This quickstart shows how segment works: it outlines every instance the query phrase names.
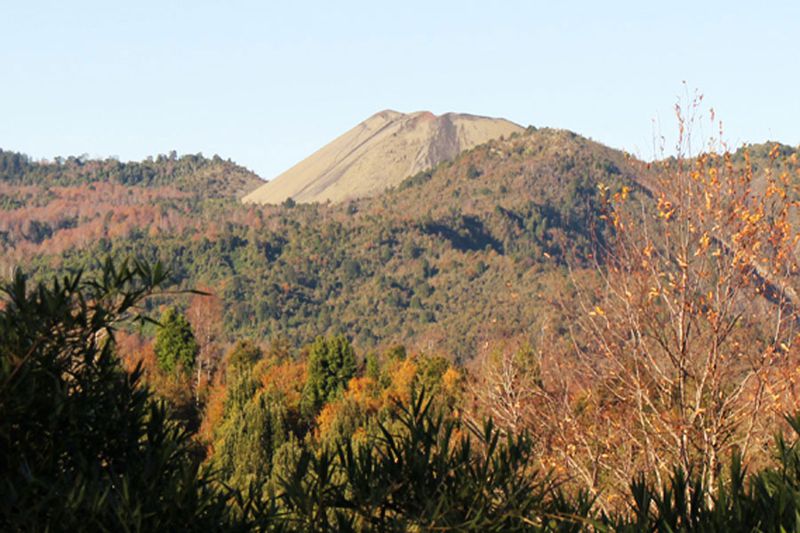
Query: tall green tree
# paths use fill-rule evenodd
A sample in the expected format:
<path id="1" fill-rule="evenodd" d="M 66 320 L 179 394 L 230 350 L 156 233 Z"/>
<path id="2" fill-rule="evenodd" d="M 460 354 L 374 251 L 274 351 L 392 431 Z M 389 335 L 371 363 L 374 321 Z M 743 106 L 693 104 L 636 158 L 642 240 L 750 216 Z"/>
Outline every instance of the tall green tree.
<path id="1" fill-rule="evenodd" d="M 170 373 L 174 372 L 179 368 L 187 372 L 194 367 L 195 360 L 200 350 L 190 324 L 185 315 L 174 307 L 169 307 L 162 315 L 159 322 L 160 326 L 156 337 L 155 350 L 158 363 L 162 370 Z"/>
<path id="2" fill-rule="evenodd" d="M 344 390 L 349 380 L 355 376 L 356 368 L 355 352 L 344 334 L 332 337 L 318 337 L 312 345 L 309 352 L 307 377 L 304 389 L 301 408 L 304 416 L 311 417 L 315 415 L 323 405 Z"/>
<path id="3" fill-rule="evenodd" d="M 254 373 L 254 366 L 263 356 L 259 347 L 250 341 L 239 341 L 228 355 L 226 377 L 227 393 L 224 406 L 224 417 L 215 433 L 212 469 L 217 471 L 227 485 L 244 492 L 261 489 L 268 480 L 271 472 L 274 452 L 285 442 L 287 434 L 286 410 L 281 400 L 270 396 L 260 389 Z"/>

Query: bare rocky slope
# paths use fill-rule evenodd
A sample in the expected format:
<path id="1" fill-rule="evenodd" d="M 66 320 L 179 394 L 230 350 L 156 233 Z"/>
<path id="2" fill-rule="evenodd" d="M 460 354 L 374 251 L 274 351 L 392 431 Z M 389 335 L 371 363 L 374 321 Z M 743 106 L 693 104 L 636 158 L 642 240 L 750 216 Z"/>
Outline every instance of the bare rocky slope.
<path id="1" fill-rule="evenodd" d="M 429 112 L 402 113 L 386 109 L 372 116 L 288 170 L 244 197 L 244 203 L 278 204 L 289 198 L 301 203 L 323 202 L 330 201 L 334 203 L 376 195 L 390 187 L 397 185 L 407 177 L 454 158 L 463 151 L 497 138 L 523 131 L 522 127 L 508 120 L 463 114 L 449 113 L 437 116 Z"/>

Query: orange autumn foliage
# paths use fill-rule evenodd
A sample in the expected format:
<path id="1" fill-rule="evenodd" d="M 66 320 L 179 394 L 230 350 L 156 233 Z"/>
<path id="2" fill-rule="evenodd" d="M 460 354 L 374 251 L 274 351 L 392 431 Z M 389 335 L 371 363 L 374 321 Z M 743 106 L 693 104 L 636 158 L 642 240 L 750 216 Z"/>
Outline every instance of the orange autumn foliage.
<path id="1" fill-rule="evenodd" d="M 274 390 L 278 392 L 290 409 L 298 410 L 302 396 L 304 384 L 306 380 L 307 365 L 306 361 L 285 360 L 281 362 L 277 362 L 271 359 L 267 359 L 258 364 L 254 371 L 260 378 L 261 387 L 265 390 Z"/>
<path id="2" fill-rule="evenodd" d="M 377 395 L 377 384 L 373 378 L 365 377 L 353 377 L 341 397 L 325 405 L 317 417 L 316 422 L 317 429 L 316 434 L 318 439 L 323 440 L 337 432 L 344 421 L 342 417 L 346 417 L 353 413 L 358 413 L 359 418 L 366 419 L 374 415 L 383 407 L 383 403 Z M 362 437 L 366 436 L 363 425 L 358 426 L 352 436 L 353 440 L 359 433 Z"/>
<path id="3" fill-rule="evenodd" d="M 382 392 L 382 399 L 384 404 L 390 404 L 394 401 L 402 403 L 407 403 L 411 397 L 412 388 L 417 376 L 418 366 L 412 358 L 408 358 L 403 360 L 394 362 L 387 369 L 387 373 L 390 378 L 390 385 Z"/>
<path id="4" fill-rule="evenodd" d="M 223 417 L 225 403 L 227 396 L 227 389 L 224 383 L 219 383 L 211 387 L 202 421 L 198 433 L 201 440 L 210 448 L 214 438 L 214 434 Z M 208 455 L 210 456 L 212 452 L 210 449 Z"/>

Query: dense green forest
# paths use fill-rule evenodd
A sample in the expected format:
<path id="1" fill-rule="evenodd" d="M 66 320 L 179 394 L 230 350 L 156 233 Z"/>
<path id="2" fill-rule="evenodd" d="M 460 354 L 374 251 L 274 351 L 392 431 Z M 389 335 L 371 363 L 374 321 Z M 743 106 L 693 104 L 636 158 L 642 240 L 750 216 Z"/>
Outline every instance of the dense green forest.
<path id="1" fill-rule="evenodd" d="M 216 158 L 164 156 L 141 163 L 71 159 L 58 163 L 33 163 L 16 154 L 3 151 L 0 176 L 0 245 L 4 253 L 0 273 L 8 276 L 16 265 L 25 265 L 38 280 L 54 269 L 95 269 L 105 255 L 163 260 L 170 268 L 174 285 L 186 287 L 211 287 L 224 304 L 225 333 L 232 339 L 241 334 L 262 338 L 282 335 L 299 347 L 319 335 L 348 334 L 360 349 L 383 348 L 399 342 L 460 360 L 471 360 L 486 339 L 526 334 L 533 340 L 546 321 L 553 321 L 553 304 L 570 286 L 565 266 L 591 263 L 606 222 L 597 216 L 598 183 L 616 189 L 625 186 L 645 201 L 657 170 L 623 154 L 566 131 L 530 129 L 527 133 L 482 145 L 435 169 L 407 179 L 401 186 L 380 196 L 339 205 L 256 206 L 239 204 L 237 197 L 261 183 L 252 173 Z M 768 162 L 768 145 L 749 147 L 754 166 Z M 743 159 L 742 150 L 733 156 L 739 164 Z M 782 146 L 782 157 L 795 152 Z"/>
<path id="2" fill-rule="evenodd" d="M 401 342 L 462 360 L 472 359 L 481 339 L 536 330 L 537 317 L 551 296 L 553 286 L 563 285 L 565 258 L 590 256 L 591 243 L 603 230 L 603 221 L 594 218 L 597 183 L 634 185 L 635 169 L 624 155 L 567 132 L 531 129 L 528 133 L 481 146 L 432 171 L 408 179 L 400 187 L 377 198 L 354 201 L 344 205 L 244 206 L 215 192 L 216 173 L 242 175 L 216 160 L 165 157 L 139 164 L 70 160 L 59 164 L 15 163 L 17 155 L 4 153 L 5 168 L 20 168 L 1 175 L 6 205 L 18 200 L 37 207 L 11 209 L 0 218 L 0 240 L 6 253 L 5 271 L 24 263 L 35 277 L 57 269 L 95 268 L 99 257 L 133 255 L 168 263 L 176 286 L 213 288 L 224 304 L 226 333 L 264 337 L 283 335 L 298 347 L 320 335 L 347 333 L 358 347 L 369 349 Z"/>

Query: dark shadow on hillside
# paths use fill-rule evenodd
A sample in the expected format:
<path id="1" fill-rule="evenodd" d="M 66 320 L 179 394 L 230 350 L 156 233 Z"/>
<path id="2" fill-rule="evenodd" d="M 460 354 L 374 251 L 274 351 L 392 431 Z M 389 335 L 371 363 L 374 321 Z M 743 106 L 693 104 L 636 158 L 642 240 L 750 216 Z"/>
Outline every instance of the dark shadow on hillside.
<path id="1" fill-rule="evenodd" d="M 489 247 L 499 254 L 503 254 L 503 245 L 486 228 L 482 221 L 477 216 L 463 216 L 449 223 L 439 221 L 425 224 L 422 229 L 424 233 L 441 237 L 450 242 L 454 249 L 461 251 L 474 251 L 483 250 Z"/>

